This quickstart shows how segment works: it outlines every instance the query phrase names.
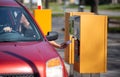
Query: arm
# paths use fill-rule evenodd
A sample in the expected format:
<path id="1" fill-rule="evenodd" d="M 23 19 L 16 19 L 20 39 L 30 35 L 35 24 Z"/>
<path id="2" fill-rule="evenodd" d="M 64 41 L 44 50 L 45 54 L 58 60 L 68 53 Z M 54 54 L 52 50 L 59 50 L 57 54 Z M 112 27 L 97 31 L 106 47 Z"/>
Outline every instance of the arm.
<path id="1" fill-rule="evenodd" d="M 64 42 L 60 44 L 59 44 L 54 41 L 49 41 L 50 44 L 56 48 L 63 49 L 67 47 L 69 45 L 65 42 Z"/>
<path id="2" fill-rule="evenodd" d="M 30 24 L 24 15 L 22 13 L 22 16 L 20 22 L 21 23 L 25 25 L 23 26 L 27 29 L 29 29 L 31 27 L 29 26 Z"/>

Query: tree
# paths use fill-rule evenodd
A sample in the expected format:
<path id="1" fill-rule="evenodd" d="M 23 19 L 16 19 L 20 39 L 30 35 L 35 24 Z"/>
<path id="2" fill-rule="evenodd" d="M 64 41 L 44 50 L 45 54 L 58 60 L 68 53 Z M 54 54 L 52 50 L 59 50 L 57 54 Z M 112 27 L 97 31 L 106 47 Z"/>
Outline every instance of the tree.
<path id="1" fill-rule="evenodd" d="M 91 12 L 95 12 L 93 13 L 98 14 L 98 4 L 99 0 L 89 0 L 91 1 L 90 4 L 91 8 Z"/>
<path id="2" fill-rule="evenodd" d="M 47 0 L 45 0 L 45 8 L 49 8 L 49 1 Z"/>
<path id="3" fill-rule="evenodd" d="M 79 4 L 77 5 L 79 5 L 78 10 L 79 11 L 83 12 L 84 8 L 84 4 L 85 4 L 84 0 L 79 0 Z"/>
<path id="4" fill-rule="evenodd" d="M 79 6 L 82 5 L 84 5 L 84 0 L 79 0 Z"/>
<path id="5" fill-rule="evenodd" d="M 118 2 L 118 0 L 112 0 L 112 4 L 117 4 Z"/>
<path id="6" fill-rule="evenodd" d="M 30 8 L 32 8 L 32 3 L 33 5 L 32 1 L 33 0 L 30 0 Z"/>
<path id="7" fill-rule="evenodd" d="M 62 0 L 58 0 L 56 1 L 60 4 L 62 4 Z"/>

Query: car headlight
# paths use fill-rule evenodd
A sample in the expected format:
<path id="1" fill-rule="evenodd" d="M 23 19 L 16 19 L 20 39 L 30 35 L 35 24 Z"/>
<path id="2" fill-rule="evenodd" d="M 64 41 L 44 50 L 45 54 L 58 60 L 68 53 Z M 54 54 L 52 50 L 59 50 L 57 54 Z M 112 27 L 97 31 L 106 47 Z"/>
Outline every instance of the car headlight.
<path id="1" fill-rule="evenodd" d="M 62 67 L 60 59 L 57 57 L 58 58 L 54 58 L 47 61 L 46 66 L 46 77 L 63 77 L 63 73 L 62 68 L 64 67 Z"/>

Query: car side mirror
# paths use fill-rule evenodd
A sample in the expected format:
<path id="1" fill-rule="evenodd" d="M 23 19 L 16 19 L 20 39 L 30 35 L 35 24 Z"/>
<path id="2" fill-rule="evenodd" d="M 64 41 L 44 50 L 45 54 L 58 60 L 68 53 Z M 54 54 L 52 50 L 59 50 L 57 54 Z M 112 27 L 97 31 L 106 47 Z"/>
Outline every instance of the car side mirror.
<path id="1" fill-rule="evenodd" d="M 53 32 L 48 32 L 46 37 L 48 40 L 49 41 L 57 40 L 58 38 L 58 32 L 51 31 Z"/>

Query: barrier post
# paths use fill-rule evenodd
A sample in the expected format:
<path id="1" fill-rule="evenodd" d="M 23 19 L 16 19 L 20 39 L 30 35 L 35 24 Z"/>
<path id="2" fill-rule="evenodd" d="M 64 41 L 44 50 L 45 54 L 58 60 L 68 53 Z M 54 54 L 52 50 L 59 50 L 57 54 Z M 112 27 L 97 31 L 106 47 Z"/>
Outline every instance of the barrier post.
<path id="1" fill-rule="evenodd" d="M 35 9 L 34 12 L 34 16 L 39 26 L 42 30 L 45 35 L 48 35 L 46 34 L 52 30 L 52 13 L 51 9 L 42 9 L 42 4 L 41 0 L 38 0 L 38 9 Z"/>

